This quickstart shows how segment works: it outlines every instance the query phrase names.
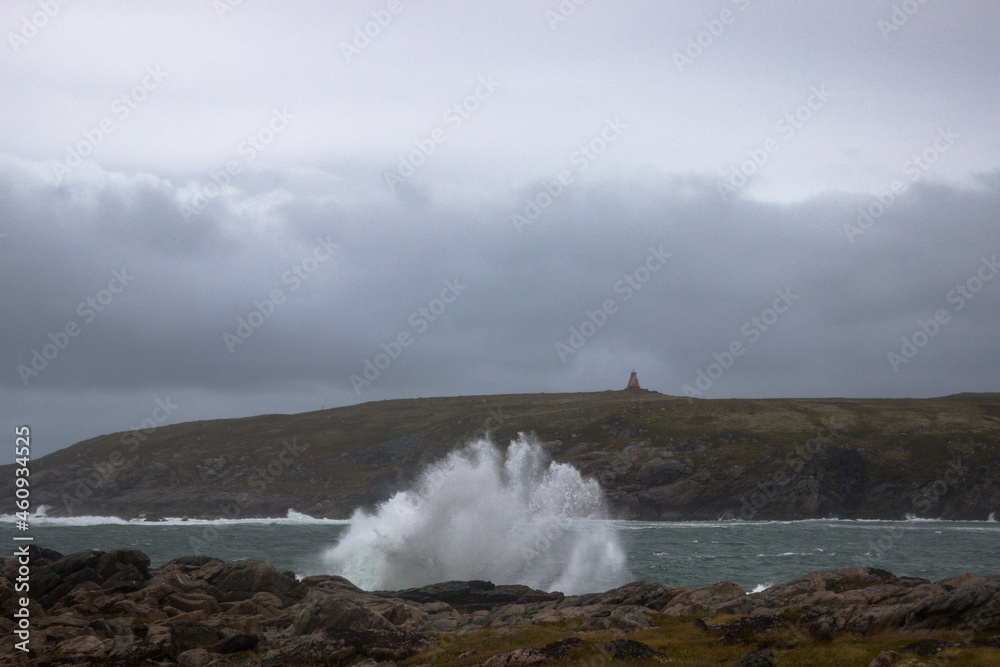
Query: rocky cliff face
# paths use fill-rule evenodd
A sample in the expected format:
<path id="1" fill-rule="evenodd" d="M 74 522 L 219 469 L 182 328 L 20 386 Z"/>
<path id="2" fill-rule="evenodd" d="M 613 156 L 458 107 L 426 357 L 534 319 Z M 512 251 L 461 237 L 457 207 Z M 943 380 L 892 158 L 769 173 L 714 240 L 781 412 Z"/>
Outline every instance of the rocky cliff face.
<path id="1" fill-rule="evenodd" d="M 589 444 L 565 449 L 562 443 L 550 443 L 554 451 L 563 451 L 559 458 L 572 462 L 585 474 L 600 478 L 616 516 L 645 520 L 786 519 L 823 518 L 901 519 L 912 516 L 983 520 L 997 511 L 1000 498 L 998 458 L 972 458 L 961 453 L 987 448 L 981 443 L 967 444 L 950 441 L 945 447 L 952 457 L 914 477 L 884 468 L 878 458 L 846 438 L 832 436 L 824 440 L 808 441 L 784 454 L 773 450 L 746 463 L 732 463 L 710 453 L 716 448 L 711 438 L 683 439 L 674 446 L 654 447 L 644 440 L 610 452 Z M 701 451 L 702 457 L 689 455 Z"/>
<path id="2" fill-rule="evenodd" d="M 184 516 L 211 517 L 282 516 L 290 509 L 322 517 L 347 518 L 356 507 L 373 505 L 410 484 L 425 465 L 488 431 L 501 444 L 523 431 L 537 433 L 554 459 L 571 464 L 602 483 L 614 517 L 658 520 L 713 519 L 903 518 L 908 515 L 981 520 L 1000 511 L 1000 394 L 974 394 L 927 400 L 689 400 L 638 390 L 585 394 L 492 396 L 387 401 L 299 415 L 276 415 L 165 426 L 151 431 L 102 436 L 32 462 L 32 497 L 35 504 L 45 503 L 51 515 Z M 5 496 L 13 496 L 13 475 L 0 470 L 0 486 Z"/>

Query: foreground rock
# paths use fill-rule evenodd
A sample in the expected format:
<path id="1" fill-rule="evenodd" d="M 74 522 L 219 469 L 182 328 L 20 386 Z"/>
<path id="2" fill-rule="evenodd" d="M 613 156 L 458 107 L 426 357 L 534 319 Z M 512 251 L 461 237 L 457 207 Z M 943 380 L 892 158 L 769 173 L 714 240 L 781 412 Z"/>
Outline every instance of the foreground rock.
<path id="1" fill-rule="evenodd" d="M 896 651 L 925 657 L 963 650 L 987 652 L 1000 659 L 1000 576 L 963 576 L 940 582 L 904 577 L 868 567 L 813 573 L 752 595 L 728 582 L 702 588 L 636 582 L 604 593 L 570 596 L 515 585 L 499 586 L 484 581 L 448 582 L 402 591 L 363 591 L 339 576 L 313 576 L 301 580 L 262 561 L 229 563 L 203 556 L 179 558 L 151 570 L 149 558 L 140 551 L 122 550 L 66 555 L 32 546 L 32 653 L 20 653 L 6 640 L 0 649 L 0 663 L 59 665 L 296 665 L 399 661 L 430 651 L 442 636 L 459 638 L 472 631 L 508 638 L 525 626 L 545 626 L 562 639 L 491 651 L 470 650 L 453 661 L 499 667 L 591 658 L 616 663 L 671 660 L 665 624 L 681 618 L 711 646 L 743 665 L 779 664 L 799 646 L 819 646 L 847 633 L 870 638 L 888 631 L 916 632 L 908 646 L 873 646 L 864 664 L 888 664 Z M 0 592 L 3 633 L 11 635 L 16 561 L 0 560 Z M 932 633 L 950 631 L 955 637 L 944 641 Z"/>

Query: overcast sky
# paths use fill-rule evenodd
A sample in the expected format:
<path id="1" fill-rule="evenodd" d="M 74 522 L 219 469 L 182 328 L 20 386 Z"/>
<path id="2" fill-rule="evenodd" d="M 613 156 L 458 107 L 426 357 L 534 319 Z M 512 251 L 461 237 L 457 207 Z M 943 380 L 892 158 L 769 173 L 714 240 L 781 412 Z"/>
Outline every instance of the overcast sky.
<path id="1" fill-rule="evenodd" d="M 3 2 L 0 19 L 8 43 L 0 51 L 0 422 L 11 440 L 15 424 L 32 426 L 36 457 L 89 437 L 151 424 L 307 410 L 399 397 L 620 389 L 634 367 L 643 386 L 668 394 L 722 397 L 921 397 L 1000 389 L 1000 280 L 995 258 L 1000 251 L 1000 7 L 994 2 L 615 2 L 288 2 L 202 0 L 186 2 Z"/>

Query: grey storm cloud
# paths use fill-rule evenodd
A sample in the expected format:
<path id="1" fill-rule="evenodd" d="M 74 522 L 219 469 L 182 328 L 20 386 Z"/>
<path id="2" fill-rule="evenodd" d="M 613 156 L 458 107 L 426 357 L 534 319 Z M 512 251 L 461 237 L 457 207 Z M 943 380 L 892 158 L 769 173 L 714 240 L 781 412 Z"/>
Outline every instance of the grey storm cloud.
<path id="1" fill-rule="evenodd" d="M 927 396 L 997 389 L 1000 280 L 994 280 L 1000 248 L 1000 139 L 996 127 L 999 12 L 992 3 L 846 3 L 823 7 L 742 1 L 714 3 L 522 3 L 517 4 L 303 3 L 291 15 L 276 3 L 7 3 L 2 12 L 8 35 L 0 129 L 0 319 L 0 392 L 4 426 L 32 423 L 43 453 L 92 436 L 148 423 L 307 410 L 396 397 L 622 388 L 633 366 L 645 386 L 668 394 L 705 396 Z"/>

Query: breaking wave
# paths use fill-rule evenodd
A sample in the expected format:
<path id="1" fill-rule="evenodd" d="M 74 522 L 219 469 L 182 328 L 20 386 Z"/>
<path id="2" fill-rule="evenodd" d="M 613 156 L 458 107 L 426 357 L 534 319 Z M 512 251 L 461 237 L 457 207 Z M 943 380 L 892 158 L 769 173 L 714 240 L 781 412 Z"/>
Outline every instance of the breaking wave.
<path id="1" fill-rule="evenodd" d="M 370 512 L 355 510 L 349 530 L 322 556 L 326 571 L 344 576 L 361 588 L 394 590 L 452 580 L 487 580 L 499 584 L 522 584 L 545 590 L 558 590 L 569 594 L 605 590 L 630 581 L 625 552 L 613 523 L 607 519 L 605 499 L 597 480 L 583 478 L 573 466 L 551 462 L 543 447 L 522 434 L 504 451 L 486 439 L 473 442 L 424 470 L 413 489 L 399 492 Z"/>

